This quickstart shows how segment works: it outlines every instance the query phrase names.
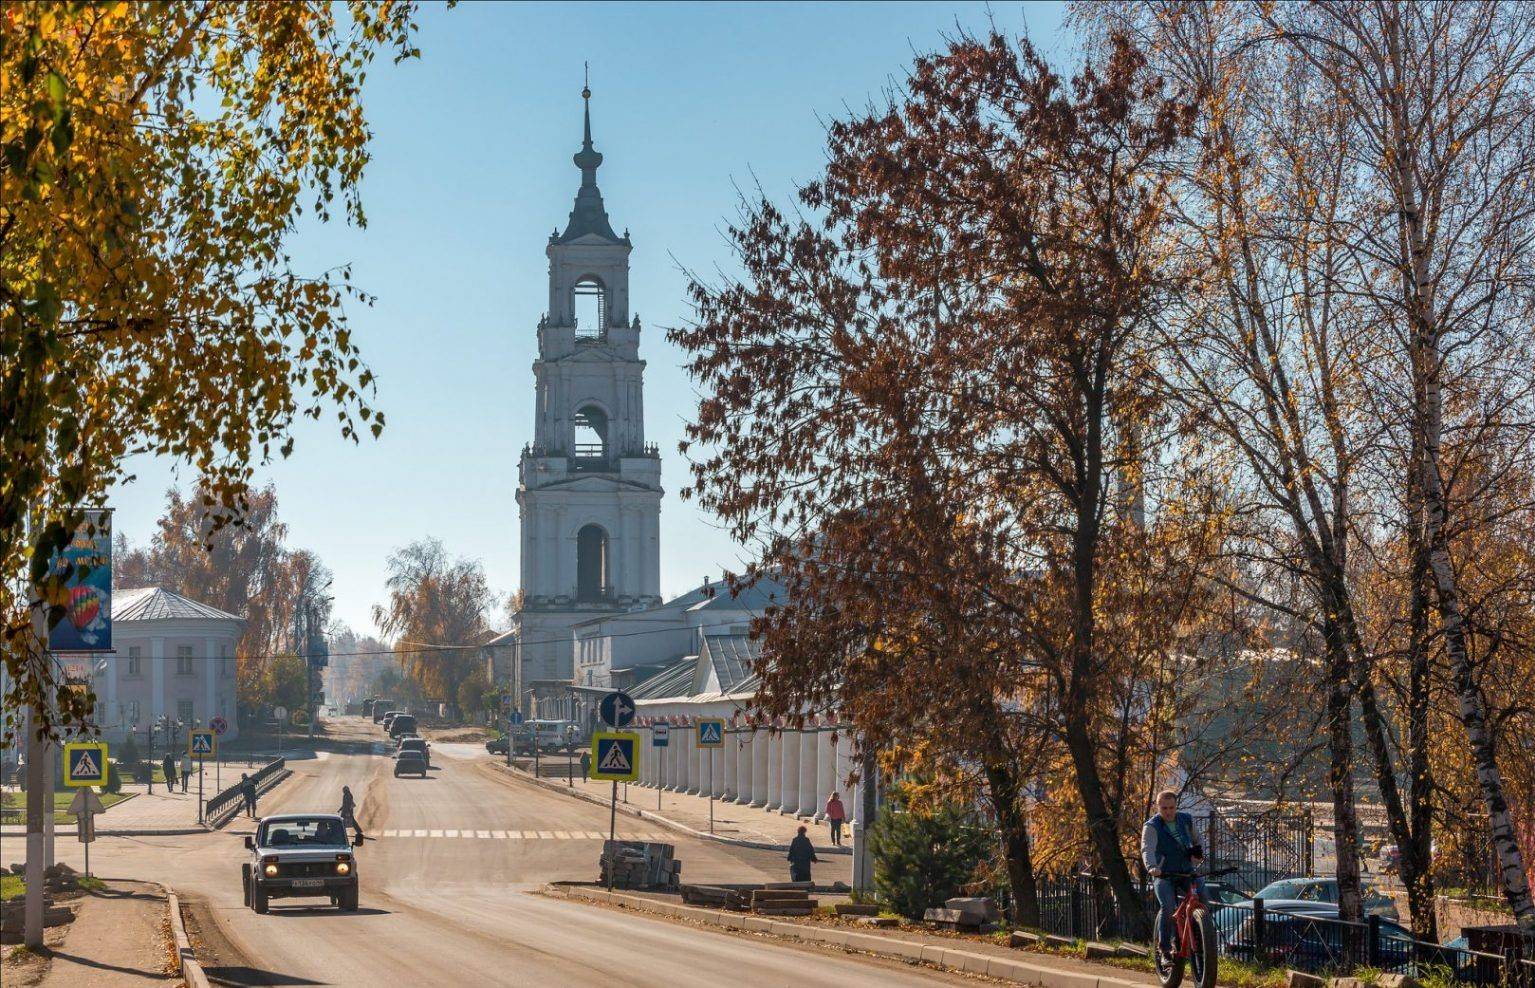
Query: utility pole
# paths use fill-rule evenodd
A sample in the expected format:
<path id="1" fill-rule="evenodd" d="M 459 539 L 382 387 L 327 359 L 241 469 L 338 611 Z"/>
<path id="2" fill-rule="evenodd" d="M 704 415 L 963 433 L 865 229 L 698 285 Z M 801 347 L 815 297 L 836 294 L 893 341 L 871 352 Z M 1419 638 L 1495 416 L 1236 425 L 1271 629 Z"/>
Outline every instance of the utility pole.
<path id="1" fill-rule="evenodd" d="M 31 950 L 39 950 L 43 947 L 44 893 L 44 877 L 46 846 L 45 820 L 52 817 L 52 778 L 47 772 L 46 743 L 40 736 L 37 709 L 28 710 L 25 720 L 26 736 L 26 855 L 24 878 L 26 886 L 24 910 L 24 945 Z M 48 663 L 48 656 L 44 643 L 44 624 L 46 609 L 40 603 L 32 605 L 32 652 L 27 659 L 32 662 Z M 41 593 L 33 587 L 33 600 L 41 600 Z"/>

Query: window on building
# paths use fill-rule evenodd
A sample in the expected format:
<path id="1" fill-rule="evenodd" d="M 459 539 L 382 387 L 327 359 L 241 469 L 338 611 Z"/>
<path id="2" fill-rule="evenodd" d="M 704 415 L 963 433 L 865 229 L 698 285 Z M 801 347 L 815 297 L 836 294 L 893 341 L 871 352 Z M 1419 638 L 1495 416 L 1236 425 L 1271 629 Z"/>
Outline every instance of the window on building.
<path id="1" fill-rule="evenodd" d="M 193 675 L 193 650 L 191 646 L 181 645 L 177 647 L 176 657 L 177 661 L 176 675 Z"/>
<path id="2" fill-rule="evenodd" d="M 599 339 L 603 337 L 608 323 L 606 293 L 604 284 L 595 275 L 586 275 L 572 288 L 572 311 L 575 321 L 577 339 Z"/>
<path id="3" fill-rule="evenodd" d="M 141 646 L 129 646 L 127 652 L 127 667 L 126 674 L 130 676 L 138 676 L 142 674 L 141 659 Z"/>
<path id="4" fill-rule="evenodd" d="M 579 530 L 577 541 L 577 599 L 583 601 L 598 601 L 606 599 L 610 591 L 609 580 L 608 535 L 602 528 L 595 524 L 588 524 Z"/>
<path id="5" fill-rule="evenodd" d="M 177 703 L 177 718 L 184 725 L 191 725 L 195 723 L 194 718 L 194 703 L 190 700 L 179 700 Z"/>
<path id="6" fill-rule="evenodd" d="M 609 433 L 608 418 L 601 408 L 594 405 L 587 405 L 579 409 L 574 416 L 574 455 L 577 459 L 602 460 L 607 459 Z"/>

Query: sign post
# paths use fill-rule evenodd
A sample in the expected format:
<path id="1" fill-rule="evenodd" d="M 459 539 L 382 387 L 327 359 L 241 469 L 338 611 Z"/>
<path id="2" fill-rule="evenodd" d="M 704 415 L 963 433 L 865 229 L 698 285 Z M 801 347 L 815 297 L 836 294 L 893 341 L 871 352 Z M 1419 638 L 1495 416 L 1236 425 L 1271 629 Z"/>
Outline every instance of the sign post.
<path id="1" fill-rule="evenodd" d="M 512 709 L 508 719 L 509 725 L 507 735 L 507 748 L 506 755 L 508 768 L 513 766 L 513 750 L 515 746 L 515 729 L 521 727 L 524 722 L 524 715 L 520 709 Z M 536 737 L 534 740 L 536 748 Z"/>
<path id="2" fill-rule="evenodd" d="M 218 737 L 222 737 L 228 729 L 228 722 L 223 716 L 216 716 L 210 720 L 209 727 Z M 216 776 L 215 787 L 216 791 L 222 791 L 221 782 L 221 769 L 222 757 L 216 746 L 216 756 L 215 760 L 216 770 Z"/>
<path id="3" fill-rule="evenodd" d="M 663 722 L 652 725 L 651 734 L 651 743 L 653 748 L 669 748 L 669 724 Z M 657 753 L 657 807 L 658 813 L 662 808 L 662 794 L 665 782 L 664 774 L 665 760 L 661 753 Z"/>
<path id="4" fill-rule="evenodd" d="M 218 734 L 211 728 L 188 728 L 188 757 L 198 762 L 199 792 L 198 791 L 199 823 L 204 821 L 204 793 L 203 778 L 206 759 L 217 757 L 217 742 Z"/>
<path id="5" fill-rule="evenodd" d="M 639 738 L 637 734 L 613 731 L 599 731 L 592 734 L 592 765 L 590 777 L 596 780 L 608 780 L 612 782 L 607 869 L 608 887 L 611 892 L 616 856 L 613 852 L 613 843 L 616 839 L 616 809 L 619 781 L 629 782 L 637 777 L 639 761 Z"/>
<path id="6" fill-rule="evenodd" d="M 93 788 L 83 788 L 77 791 L 68 808 L 67 812 L 77 817 L 78 839 L 84 846 L 84 873 L 90 877 L 89 851 L 90 843 L 95 840 L 94 825 L 94 815 L 104 811 L 104 807 Z"/>
<path id="7" fill-rule="evenodd" d="M 714 833 L 714 751 L 724 746 L 725 722 L 723 718 L 700 718 L 697 727 L 697 742 L 699 747 L 708 749 L 708 785 L 709 799 L 710 833 Z"/>
<path id="8" fill-rule="evenodd" d="M 281 757 L 283 752 L 283 735 L 288 715 L 288 711 L 286 706 L 278 705 L 273 708 L 273 718 L 277 721 L 279 738 L 278 739 L 278 757 Z"/>

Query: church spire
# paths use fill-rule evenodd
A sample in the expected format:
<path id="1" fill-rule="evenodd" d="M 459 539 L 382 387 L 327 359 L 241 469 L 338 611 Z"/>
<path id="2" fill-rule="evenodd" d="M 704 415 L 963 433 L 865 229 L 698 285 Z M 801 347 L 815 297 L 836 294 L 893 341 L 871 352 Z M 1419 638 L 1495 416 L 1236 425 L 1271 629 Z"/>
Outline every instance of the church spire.
<path id="1" fill-rule="evenodd" d="M 589 73 L 585 78 L 582 92 L 583 104 L 583 141 L 581 150 L 573 156 L 573 163 L 581 170 L 582 180 L 567 228 L 558 239 L 563 243 L 588 234 L 596 234 L 617 243 L 620 239 L 611 228 L 596 180 L 596 171 L 603 161 L 603 155 L 594 149 L 591 132 Z"/>

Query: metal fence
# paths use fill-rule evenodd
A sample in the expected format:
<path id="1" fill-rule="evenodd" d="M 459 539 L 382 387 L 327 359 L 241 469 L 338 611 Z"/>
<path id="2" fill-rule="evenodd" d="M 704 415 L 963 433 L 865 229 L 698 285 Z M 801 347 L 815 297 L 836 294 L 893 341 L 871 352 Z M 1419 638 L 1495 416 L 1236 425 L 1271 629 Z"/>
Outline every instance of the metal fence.
<path id="1" fill-rule="evenodd" d="M 1288 813 L 1272 812 L 1250 814 L 1224 814 L 1213 812 L 1194 816 L 1195 829 L 1205 848 L 1205 866 L 1212 870 L 1230 868 L 1235 870 L 1228 883 L 1248 894 L 1252 894 L 1276 879 L 1300 875 L 1305 876 L 1315 874 L 1314 823 L 1310 812 Z"/>
<path id="2" fill-rule="evenodd" d="M 222 812 L 242 799 L 241 790 L 242 782 L 236 782 L 209 799 L 205 805 L 204 815 L 206 819 L 213 820 Z M 283 771 L 285 767 L 285 758 L 275 758 L 255 772 L 249 775 L 249 781 L 254 784 L 258 792 L 262 789 L 265 783 Z"/>

